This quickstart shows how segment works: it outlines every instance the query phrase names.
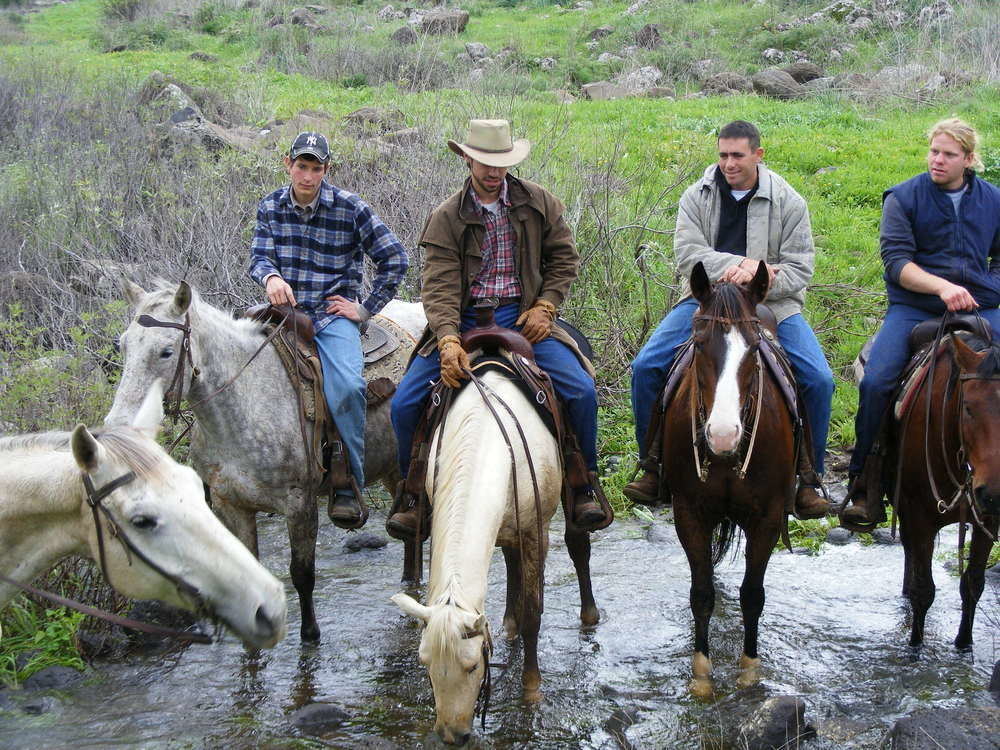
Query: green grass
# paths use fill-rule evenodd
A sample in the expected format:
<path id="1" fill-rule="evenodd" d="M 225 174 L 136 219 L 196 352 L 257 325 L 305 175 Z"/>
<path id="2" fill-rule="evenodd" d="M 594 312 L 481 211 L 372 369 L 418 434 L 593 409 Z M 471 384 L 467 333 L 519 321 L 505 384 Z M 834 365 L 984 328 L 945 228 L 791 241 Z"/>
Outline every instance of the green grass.
<path id="1" fill-rule="evenodd" d="M 84 615 L 64 608 L 46 609 L 42 615 L 38 609 L 23 599 L 17 599 L 4 609 L 2 619 L 3 634 L 0 652 L 0 685 L 14 686 L 46 667 L 57 665 L 68 666 L 81 670 L 85 667 L 76 648 L 75 636 Z M 18 661 L 23 662 L 18 669 Z"/>

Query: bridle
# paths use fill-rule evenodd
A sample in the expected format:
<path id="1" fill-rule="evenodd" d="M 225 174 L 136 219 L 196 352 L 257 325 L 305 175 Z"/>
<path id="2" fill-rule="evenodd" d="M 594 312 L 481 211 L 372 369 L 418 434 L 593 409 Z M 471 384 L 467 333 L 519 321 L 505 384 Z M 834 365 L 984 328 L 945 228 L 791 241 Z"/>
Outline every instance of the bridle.
<path id="1" fill-rule="evenodd" d="M 111 493 L 135 480 L 137 476 L 134 471 L 129 471 L 96 490 L 88 472 L 81 472 L 82 481 L 87 495 L 86 499 L 93 516 L 98 544 L 100 570 L 108 584 L 112 585 L 105 558 L 105 547 L 101 522 L 98 512 L 103 513 L 113 536 L 121 542 L 131 565 L 130 555 L 134 554 L 147 566 L 174 585 L 178 591 L 192 601 L 197 615 L 206 614 L 208 609 L 198 589 L 154 562 L 137 547 L 127 535 L 103 502 Z M 118 625 L 177 640 L 195 643 L 210 644 L 214 641 L 210 635 L 177 630 L 116 615 L 37 588 L 0 574 L 0 579 L 27 592 L 81 612 Z"/>
<path id="2" fill-rule="evenodd" d="M 742 407 L 741 420 L 745 425 L 752 419 L 752 429 L 744 434 L 740 447 L 746 446 L 737 474 L 740 480 L 745 479 L 755 446 L 763 403 L 764 370 L 759 347 L 754 345 L 754 372 L 757 385 L 756 398 L 749 398 Z M 693 372 L 693 396 L 690 400 L 690 414 L 692 445 L 696 474 L 701 482 L 707 482 L 710 463 L 710 458 L 701 459 L 701 445 L 705 421 L 707 417 L 697 372 Z M 758 338 L 762 335 L 759 317 L 755 315 L 736 317 L 697 313 L 692 318 L 692 322 L 708 322 L 730 327 L 734 327 L 746 324 L 751 325 Z"/>

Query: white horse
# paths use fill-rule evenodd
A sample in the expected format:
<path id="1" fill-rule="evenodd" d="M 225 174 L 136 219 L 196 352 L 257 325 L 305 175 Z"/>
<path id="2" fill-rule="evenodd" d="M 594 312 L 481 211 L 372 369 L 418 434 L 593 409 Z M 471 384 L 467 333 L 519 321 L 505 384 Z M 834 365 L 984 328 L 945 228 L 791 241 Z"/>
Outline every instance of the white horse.
<path id="1" fill-rule="evenodd" d="M 437 456 L 437 468 L 428 472 L 426 487 L 432 506 L 432 557 L 426 607 L 402 592 L 391 598 L 402 610 L 424 624 L 418 658 L 428 669 L 436 702 L 436 732 L 446 743 L 463 744 L 470 736 L 478 697 L 487 675 L 491 641 L 485 609 L 488 570 L 494 546 L 502 546 L 507 567 L 507 608 L 503 623 L 509 640 L 520 634 L 524 641 L 523 697 L 530 701 L 540 700 L 540 675 L 537 658 L 537 643 L 542 607 L 542 587 L 550 521 L 560 502 L 562 475 L 561 456 L 555 439 L 519 388 L 497 372 L 489 372 L 481 378 L 496 416 L 473 383 L 458 394 L 431 446 L 430 455 Z M 538 510 L 530 463 L 533 467 L 538 489 Z"/>
<path id="2" fill-rule="evenodd" d="M 183 368 L 182 394 L 192 403 L 196 424 L 191 436 L 191 462 L 211 491 L 212 505 L 227 527 L 257 556 L 256 512 L 277 512 L 285 515 L 290 541 L 290 571 L 302 611 L 301 636 L 304 641 L 317 641 L 320 634 L 313 607 L 315 549 L 318 521 L 316 504 L 307 502 L 308 469 L 298 417 L 299 408 L 291 382 L 273 346 L 265 346 L 249 366 L 242 369 L 266 339 L 263 326 L 249 319 L 238 320 L 202 300 L 184 281 L 175 288 L 162 287 L 150 292 L 126 281 L 126 296 L 136 315 L 119 340 L 125 365 L 106 424 L 129 423 L 150 383 L 157 378 L 171 384 L 178 369 L 178 358 L 188 356 L 183 347 L 183 334 L 177 328 L 140 326 L 138 316 L 147 315 L 161 322 L 181 324 L 189 320 L 191 365 Z M 389 400 L 367 411 L 365 477 L 369 483 L 381 479 L 392 493 L 399 476 L 394 432 L 391 425 Z M 421 305 L 393 301 L 385 311 L 416 340 L 426 323 Z M 404 371 L 410 346 L 401 346 L 381 371 L 398 382 Z"/>
<path id="3" fill-rule="evenodd" d="M 202 483 L 193 470 L 175 462 L 153 441 L 162 419 L 162 388 L 155 383 L 130 426 L 111 427 L 92 433 L 81 424 L 71 433 L 48 433 L 0 438 L 0 574 L 25 584 L 68 555 L 88 556 L 100 563 L 109 583 L 126 597 L 158 600 L 221 620 L 251 647 L 272 647 L 286 634 L 286 599 L 283 587 L 222 524 L 205 504 Z M 102 531 L 97 530 L 85 483 L 87 477 L 97 494 L 125 475 L 127 479 L 100 500 Z M 0 609 L 19 591 L 14 585 L 0 581 Z M 126 550 L 123 534 L 138 552 Z M 106 513 L 120 529 L 117 538 Z"/>

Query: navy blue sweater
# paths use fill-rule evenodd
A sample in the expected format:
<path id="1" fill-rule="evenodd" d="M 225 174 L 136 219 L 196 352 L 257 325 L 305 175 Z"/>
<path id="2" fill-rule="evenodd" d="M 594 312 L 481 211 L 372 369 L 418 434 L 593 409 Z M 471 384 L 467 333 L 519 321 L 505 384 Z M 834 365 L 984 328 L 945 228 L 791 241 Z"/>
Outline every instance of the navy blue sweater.
<path id="1" fill-rule="evenodd" d="M 957 213 L 949 195 L 934 184 L 926 171 L 884 192 L 880 243 L 889 302 L 907 305 L 942 314 L 946 308 L 938 296 L 908 290 L 899 284 L 900 271 L 909 262 L 914 262 L 923 270 L 965 287 L 982 308 L 996 308 L 1000 303 L 1000 189 L 969 172 Z"/>

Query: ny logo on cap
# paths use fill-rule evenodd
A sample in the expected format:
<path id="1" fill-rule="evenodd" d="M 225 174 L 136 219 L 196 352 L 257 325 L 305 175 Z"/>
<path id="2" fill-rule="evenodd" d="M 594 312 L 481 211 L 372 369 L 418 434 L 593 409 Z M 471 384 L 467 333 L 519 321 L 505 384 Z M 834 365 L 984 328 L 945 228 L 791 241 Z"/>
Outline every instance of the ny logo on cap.
<path id="1" fill-rule="evenodd" d="M 308 136 L 306 140 L 307 144 L 307 145 L 312 146 L 316 145 L 318 139 L 314 136 Z"/>

